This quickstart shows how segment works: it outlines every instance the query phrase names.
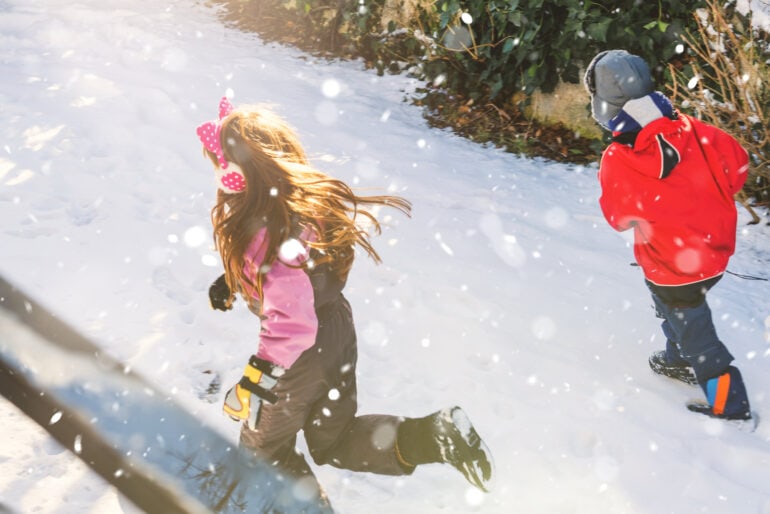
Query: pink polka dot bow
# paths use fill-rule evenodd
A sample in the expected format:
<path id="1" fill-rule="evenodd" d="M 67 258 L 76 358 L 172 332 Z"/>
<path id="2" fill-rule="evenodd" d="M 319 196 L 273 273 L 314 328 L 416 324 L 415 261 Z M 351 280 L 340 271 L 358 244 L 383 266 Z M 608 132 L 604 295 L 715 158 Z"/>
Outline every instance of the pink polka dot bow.
<path id="1" fill-rule="evenodd" d="M 235 109 L 226 97 L 222 97 L 219 106 L 219 120 L 206 122 L 197 127 L 196 132 L 200 140 L 206 149 L 214 153 L 217 159 L 219 166 L 216 172 L 218 187 L 228 193 L 235 193 L 243 191 L 246 185 L 245 178 L 241 169 L 236 163 L 229 163 L 225 158 L 223 149 L 221 145 L 221 121 Z"/>

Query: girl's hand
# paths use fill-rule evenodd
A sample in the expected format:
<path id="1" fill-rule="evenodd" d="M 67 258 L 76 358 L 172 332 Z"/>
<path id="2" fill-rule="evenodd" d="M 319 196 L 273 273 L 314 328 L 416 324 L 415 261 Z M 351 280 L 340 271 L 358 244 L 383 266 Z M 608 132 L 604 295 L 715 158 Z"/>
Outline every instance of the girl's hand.
<path id="1" fill-rule="evenodd" d="M 216 310 L 227 311 L 232 309 L 232 304 L 233 300 L 230 289 L 226 281 L 225 274 L 223 274 L 213 282 L 209 289 L 209 298 L 211 307 Z"/>
<path id="2" fill-rule="evenodd" d="M 286 373 L 283 368 L 252 355 L 244 371 L 244 375 L 239 382 L 226 393 L 223 409 L 226 414 L 236 421 L 245 421 L 249 429 L 256 430 L 262 401 L 266 401 L 272 404 L 278 400 L 278 396 L 272 391 L 279 377 Z"/>

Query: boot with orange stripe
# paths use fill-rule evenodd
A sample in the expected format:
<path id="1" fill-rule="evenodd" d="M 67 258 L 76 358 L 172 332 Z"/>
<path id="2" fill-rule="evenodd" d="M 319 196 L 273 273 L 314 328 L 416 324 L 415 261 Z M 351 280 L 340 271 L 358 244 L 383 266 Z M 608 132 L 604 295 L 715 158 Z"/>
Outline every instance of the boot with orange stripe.
<path id="1" fill-rule="evenodd" d="M 740 371 L 735 366 L 729 366 L 725 372 L 718 376 L 699 383 L 704 392 L 708 403 L 694 402 L 687 405 L 689 410 L 707 415 L 714 418 L 743 421 L 752 419 L 747 393 Z"/>

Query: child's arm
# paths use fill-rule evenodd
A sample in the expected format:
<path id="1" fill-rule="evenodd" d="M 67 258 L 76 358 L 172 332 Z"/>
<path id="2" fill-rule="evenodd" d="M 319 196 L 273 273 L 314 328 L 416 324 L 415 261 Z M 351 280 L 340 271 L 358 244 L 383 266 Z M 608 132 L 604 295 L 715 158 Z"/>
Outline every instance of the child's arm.
<path id="1" fill-rule="evenodd" d="M 603 156 L 598 176 L 601 186 L 602 194 L 599 200 L 600 206 L 607 222 L 617 231 L 625 231 L 633 227 L 638 217 L 630 200 L 635 196 L 628 190 L 627 181 L 617 179 L 616 175 L 624 171 L 617 168 L 618 164 L 608 152 Z"/>
<path id="2" fill-rule="evenodd" d="M 747 151 L 730 135 L 716 128 L 718 136 L 716 149 L 718 150 L 717 155 L 720 160 L 720 164 L 726 175 L 731 196 L 737 194 L 742 188 L 748 176 L 749 164 L 749 159 Z"/>
<path id="3" fill-rule="evenodd" d="M 693 119 L 692 124 L 702 150 L 711 170 L 713 176 L 724 192 L 732 197 L 741 190 L 748 176 L 749 164 L 749 157 L 747 152 L 734 137 L 715 126 Z"/>
<path id="4" fill-rule="evenodd" d="M 296 361 L 303 352 L 314 344 L 317 333 L 318 323 L 314 305 L 314 291 L 309 277 L 303 268 L 298 267 L 307 257 L 307 250 L 297 241 L 293 241 L 296 254 L 290 260 L 284 255 L 285 263 L 277 258 L 268 271 L 264 272 L 262 279 L 262 300 L 260 342 L 256 356 L 287 369 Z M 266 245 L 267 231 L 263 228 L 257 235 L 254 242 L 250 245 L 246 261 L 247 271 L 260 269 Z"/>
<path id="5" fill-rule="evenodd" d="M 264 278 L 260 341 L 257 357 L 278 364 L 288 370 L 301 354 L 315 343 L 318 326 L 314 305 L 314 294 L 310 279 L 303 269 L 289 267 L 277 260 Z"/>

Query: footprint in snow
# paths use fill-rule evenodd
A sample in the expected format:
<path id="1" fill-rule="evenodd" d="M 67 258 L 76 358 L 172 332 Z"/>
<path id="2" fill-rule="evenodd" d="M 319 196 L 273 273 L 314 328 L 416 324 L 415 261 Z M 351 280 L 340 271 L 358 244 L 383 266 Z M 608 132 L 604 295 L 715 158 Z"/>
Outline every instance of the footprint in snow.
<path id="1" fill-rule="evenodd" d="M 152 283 L 155 288 L 176 303 L 183 305 L 187 305 L 191 302 L 192 296 L 187 290 L 185 286 L 178 281 L 173 275 L 170 269 L 166 267 L 157 267 L 152 274 Z"/>
<path id="2" fill-rule="evenodd" d="M 195 390 L 198 398 L 209 403 L 216 403 L 219 399 L 219 394 L 221 390 L 221 377 L 218 372 L 207 368 L 203 369 L 199 368 L 197 369 L 201 374 L 196 379 Z"/>
<path id="3" fill-rule="evenodd" d="M 88 204 L 84 205 L 74 204 L 67 209 L 67 213 L 73 225 L 78 226 L 84 226 L 93 222 L 99 214 L 98 206 L 100 202 L 93 204 Z"/>

